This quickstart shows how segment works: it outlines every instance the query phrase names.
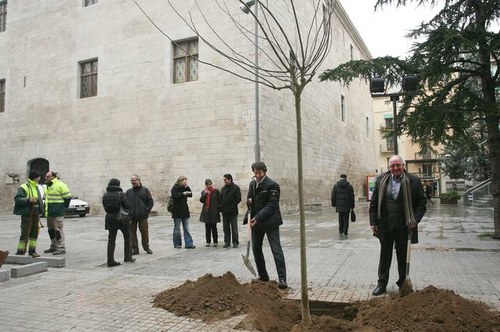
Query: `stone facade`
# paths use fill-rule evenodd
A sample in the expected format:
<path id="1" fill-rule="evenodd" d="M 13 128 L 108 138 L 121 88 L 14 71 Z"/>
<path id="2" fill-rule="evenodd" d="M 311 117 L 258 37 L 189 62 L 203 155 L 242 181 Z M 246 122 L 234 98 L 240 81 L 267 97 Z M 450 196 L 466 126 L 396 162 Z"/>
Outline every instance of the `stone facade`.
<path id="1" fill-rule="evenodd" d="M 0 33 L 0 79 L 6 79 L 5 112 L 1 113 L 0 173 L 6 179 L 0 183 L 0 211 L 10 211 L 15 190 L 25 180 L 34 160 L 46 160 L 50 169 L 59 172 L 74 194 L 91 203 L 91 213 L 102 212 L 101 199 L 110 176 L 121 179 L 123 189 L 128 189 L 130 175 L 139 174 L 156 201 L 154 210 L 166 214 L 167 193 L 179 175 L 186 175 L 195 194 L 190 204 L 195 212 L 201 207 L 198 200 L 205 178 L 212 178 L 217 186 L 222 186 L 222 174 L 231 173 L 245 193 L 251 176 L 250 166 L 254 160 L 255 129 L 254 84 L 212 67 L 200 64 L 198 81 L 173 84 L 172 43 L 154 27 L 131 1 L 102 1 L 84 8 L 81 0 L 36 2 L 21 0 L 8 2 L 7 31 Z M 372 103 L 366 81 L 355 82 L 348 87 L 335 83 L 320 83 L 315 79 L 306 87 L 302 100 L 304 172 L 306 204 L 329 205 L 331 187 L 342 172 L 348 175 L 358 198 L 365 195 L 365 176 L 375 169 Z M 260 132 L 261 158 L 269 167 L 268 175 L 282 185 L 282 210 L 291 211 L 298 209 L 295 112 L 293 96 L 289 90 L 278 91 L 260 87 Z M 328 58 L 318 72 L 355 58 L 370 58 L 368 50 L 339 4 L 333 19 L 333 46 Z M 150 0 L 141 2 L 156 23 L 175 40 L 196 37 L 173 12 L 165 1 Z M 80 98 L 80 62 L 98 58 L 98 91 L 96 97 Z M 229 21 L 218 20 L 215 27 L 230 45 L 242 45 L 242 37 Z M 198 58 L 224 67 L 225 60 L 200 41 Z M 235 12 L 249 27 L 253 26 L 252 17 L 241 13 L 235 4 Z M 203 13 L 212 20 L 219 15 L 215 7 Z M 178 2 L 182 7 L 197 11 L 191 2 Z M 241 47 L 253 58 L 253 44 Z M 341 115 L 341 99 L 344 105 L 344 120 Z M 201 31 L 210 36 L 210 29 Z"/>

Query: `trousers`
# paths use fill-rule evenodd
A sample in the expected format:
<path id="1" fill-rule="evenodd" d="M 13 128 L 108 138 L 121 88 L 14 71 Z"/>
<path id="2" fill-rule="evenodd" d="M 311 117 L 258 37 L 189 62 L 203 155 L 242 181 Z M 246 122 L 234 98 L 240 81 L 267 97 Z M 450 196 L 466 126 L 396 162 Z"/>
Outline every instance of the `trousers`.
<path id="1" fill-rule="evenodd" d="M 263 241 L 265 234 L 267 236 L 276 267 L 279 280 L 286 281 L 286 267 L 284 254 L 281 245 L 280 240 L 279 227 L 275 227 L 273 228 L 264 230 L 252 228 L 252 248 L 255 261 L 259 277 L 263 280 L 268 280 L 269 276 L 266 267 L 265 260 L 262 249 Z"/>

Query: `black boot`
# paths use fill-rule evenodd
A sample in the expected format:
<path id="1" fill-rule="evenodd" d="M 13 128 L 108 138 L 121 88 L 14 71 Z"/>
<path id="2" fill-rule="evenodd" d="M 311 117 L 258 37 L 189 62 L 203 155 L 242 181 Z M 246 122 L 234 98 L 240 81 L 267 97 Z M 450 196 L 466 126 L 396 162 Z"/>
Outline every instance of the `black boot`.
<path id="1" fill-rule="evenodd" d="M 114 258 L 114 253 L 116 244 L 108 242 L 107 251 L 107 263 L 108 267 L 112 267 L 120 265 L 120 263 L 115 261 Z"/>
<path id="2" fill-rule="evenodd" d="M 124 247 L 124 261 L 127 262 L 135 262 L 136 259 L 132 257 L 131 241 L 126 239 L 125 238 Z"/>

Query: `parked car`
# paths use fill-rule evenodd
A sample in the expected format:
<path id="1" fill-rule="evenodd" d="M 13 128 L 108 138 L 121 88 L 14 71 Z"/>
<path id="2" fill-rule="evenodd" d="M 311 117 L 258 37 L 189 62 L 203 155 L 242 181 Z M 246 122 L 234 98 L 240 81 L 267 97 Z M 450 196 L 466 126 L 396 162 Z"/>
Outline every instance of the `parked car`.
<path id="1" fill-rule="evenodd" d="M 90 209 L 90 206 L 88 202 L 78 199 L 78 197 L 73 197 L 70 202 L 69 206 L 66 210 L 66 215 L 78 215 L 81 217 L 85 217 L 85 215 L 89 213 Z"/>

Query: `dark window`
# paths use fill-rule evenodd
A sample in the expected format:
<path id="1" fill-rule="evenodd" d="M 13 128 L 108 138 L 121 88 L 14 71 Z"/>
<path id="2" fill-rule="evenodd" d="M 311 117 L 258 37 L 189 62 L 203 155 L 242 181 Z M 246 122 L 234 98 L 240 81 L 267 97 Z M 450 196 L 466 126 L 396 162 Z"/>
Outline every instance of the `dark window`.
<path id="1" fill-rule="evenodd" d="M 5 79 L 1 79 L 0 82 L 0 112 L 4 112 L 5 110 Z"/>
<path id="2" fill-rule="evenodd" d="M 350 60 L 353 61 L 354 59 L 354 48 L 352 44 L 350 46 Z"/>
<path id="3" fill-rule="evenodd" d="M 174 49 L 173 56 L 173 72 L 174 70 L 173 79 L 174 83 L 179 83 L 198 80 L 198 39 L 179 42 L 175 42 L 173 45 Z"/>
<path id="4" fill-rule="evenodd" d="M 387 151 L 394 151 L 394 145 L 393 136 L 391 133 L 386 139 Z M 394 122 L 392 118 L 386 118 L 385 121 L 385 129 L 388 130 L 392 130 Z"/>
<path id="5" fill-rule="evenodd" d="M 6 30 L 7 11 L 7 0 L 1 1 L 3 0 L 0 0 L 0 32 L 2 32 Z"/>
<path id="6" fill-rule="evenodd" d="M 432 175 L 432 164 L 424 164 L 426 163 L 422 164 L 423 172 L 422 176 L 429 177 L 433 176 Z"/>
<path id="7" fill-rule="evenodd" d="M 97 0 L 84 0 L 84 7 L 90 6 L 95 4 L 99 1 Z"/>
<path id="8" fill-rule="evenodd" d="M 80 69 L 81 73 L 80 80 L 80 98 L 92 97 L 97 95 L 98 77 L 98 59 L 88 61 L 80 63 Z"/>

